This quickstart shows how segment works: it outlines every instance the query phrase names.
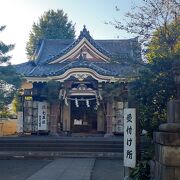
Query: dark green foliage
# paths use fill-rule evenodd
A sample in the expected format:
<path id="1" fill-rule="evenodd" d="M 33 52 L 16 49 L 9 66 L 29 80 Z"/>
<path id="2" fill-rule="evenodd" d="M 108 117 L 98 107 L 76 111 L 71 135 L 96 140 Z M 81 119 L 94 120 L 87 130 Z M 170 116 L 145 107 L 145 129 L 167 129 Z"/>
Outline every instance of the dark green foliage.
<path id="1" fill-rule="evenodd" d="M 137 164 L 136 168 L 134 168 L 131 172 L 130 177 L 134 180 L 149 180 L 150 178 L 150 167 L 148 163 L 148 161 L 141 161 Z"/>
<path id="2" fill-rule="evenodd" d="M 60 102 L 59 101 L 59 97 L 60 83 L 56 81 L 49 81 L 46 86 L 45 90 L 47 93 L 47 99 L 49 102 L 50 103 Z"/>
<path id="3" fill-rule="evenodd" d="M 154 156 L 154 145 L 152 141 L 152 139 L 147 136 L 142 136 L 141 139 L 141 144 L 143 147 L 143 153 L 141 153 L 141 161 L 138 161 L 136 167 L 132 169 L 131 169 L 130 173 L 130 177 L 134 180 L 147 180 L 151 179 L 150 168 L 150 160 L 152 160 Z"/>
<path id="4" fill-rule="evenodd" d="M 103 89 L 102 93 L 103 97 L 103 101 L 107 102 L 105 101 L 111 102 L 115 100 L 116 101 L 127 101 L 128 96 L 126 95 L 128 95 L 127 90 L 127 83 L 124 83 L 117 82 L 113 83 L 107 83 L 103 84 L 102 90 Z"/>
<path id="5" fill-rule="evenodd" d="M 131 84 L 130 94 L 129 99 L 134 102 L 137 107 L 138 111 L 138 117 L 140 121 L 141 129 L 145 129 L 151 134 L 158 129 L 159 124 L 166 122 L 167 116 L 167 103 L 175 94 L 175 86 L 173 78 L 172 69 L 172 65 L 175 60 L 179 60 L 179 48 L 180 50 L 179 41 L 180 34 L 179 28 L 180 6 L 176 1 L 170 0 L 165 1 L 163 0 L 142 0 L 142 4 L 139 6 L 135 6 L 130 12 L 126 13 L 126 21 L 123 22 L 119 21 L 111 22 L 111 24 L 115 25 L 115 28 L 122 30 L 138 35 L 140 41 L 143 45 L 143 52 L 145 52 L 147 64 L 144 67 L 144 64 L 136 64 L 143 67 L 139 74 L 139 78 Z M 132 65 L 136 68 L 132 62 L 133 61 L 129 61 L 131 65 Z"/>
<path id="6" fill-rule="evenodd" d="M 131 33 L 136 34 L 140 37 L 141 42 L 146 42 L 146 46 L 149 45 L 148 47 L 142 46 L 145 53 L 147 49 L 152 51 L 145 57 L 147 57 L 146 61 L 152 64 L 145 64 L 147 65 L 137 63 L 138 67 L 142 65 L 143 69 L 139 74 L 139 78 L 131 84 L 130 94 L 129 99 L 135 102 L 139 112 L 138 117 L 140 121 L 141 128 L 146 130 L 151 133 L 157 129 L 159 124 L 166 122 L 167 112 L 167 102 L 173 97 L 175 93 L 175 89 L 172 71 L 172 67 L 173 61 L 178 59 L 179 57 L 178 51 L 179 47 L 178 41 L 180 36 L 179 31 L 179 4 L 172 0 L 162 1 L 164 0 L 143 0 L 142 6 L 137 6 L 130 11 L 131 12 L 126 13 L 126 21 L 123 22 L 119 21 L 111 22 L 117 29 L 124 30 Z M 127 61 L 135 68 L 133 61 Z M 161 50 L 161 54 L 159 56 L 159 50 Z"/>
<path id="7" fill-rule="evenodd" d="M 0 79 L 4 81 L 9 84 L 11 84 L 15 86 L 15 88 L 19 88 L 21 84 L 22 80 L 22 78 L 18 75 L 17 75 L 13 66 L 9 65 L 10 66 L 0 66 Z"/>
<path id="8" fill-rule="evenodd" d="M 48 10 L 50 11 L 46 11 L 39 19 L 39 22 L 33 24 L 32 29 L 29 36 L 29 39 L 26 45 L 26 51 L 29 59 L 33 59 L 33 56 L 38 45 L 42 39 L 72 39 L 75 37 L 75 33 L 74 26 L 71 21 L 68 21 L 68 17 L 67 14 L 65 14 L 63 10 L 58 10 L 56 11 L 52 10 Z"/>
<path id="9" fill-rule="evenodd" d="M 141 128 L 146 130 L 151 133 L 156 130 L 157 130 L 159 124 L 166 122 L 167 112 L 167 103 L 175 94 L 175 85 L 173 77 L 172 70 L 173 60 L 169 58 L 163 59 L 157 58 L 159 59 L 154 60 L 152 64 L 147 64 L 146 68 L 142 71 L 140 72 L 139 79 L 138 79 L 131 84 L 131 91 L 130 89 L 131 94 L 136 102 L 139 112 L 139 117 Z"/>
<path id="10" fill-rule="evenodd" d="M 158 130 L 159 124 L 167 122 L 167 102 L 175 96 L 175 85 L 173 77 L 172 68 L 174 61 L 180 60 L 179 52 L 180 48 L 179 40 L 180 36 L 179 22 L 180 12 L 180 4 L 178 1 L 170 0 L 142 0 L 141 6 L 136 6 L 126 13 L 126 21 L 119 21 L 111 22 L 117 29 L 124 30 L 130 33 L 138 35 L 139 40 L 142 44 L 142 51 L 146 61 L 148 64 L 141 66 L 144 68 L 139 73 L 139 78 L 130 84 L 129 95 L 129 100 L 134 103 L 137 109 L 138 116 L 137 116 L 140 123 L 140 128 L 148 131 L 148 135 L 152 138 L 152 133 Z M 135 180 L 146 180 L 150 179 L 150 167 L 148 163 L 153 157 L 153 149 L 149 146 L 146 150 L 147 156 L 142 158 L 137 164 L 136 168 L 132 169 L 130 177 Z"/>
<path id="11" fill-rule="evenodd" d="M 14 94 L 16 90 L 20 85 L 21 81 L 19 77 L 20 76 L 17 76 L 12 66 L 0 66 L 0 111 L 2 111 L 2 114 L 6 115 L 7 113 L 7 109 L 6 105 L 8 105 L 12 100 L 14 96 Z M 10 59 L 12 57 L 6 54 L 10 51 L 14 48 L 14 45 L 11 44 L 9 45 L 4 44 L 1 40 L 0 42 L 0 64 L 7 63 Z M 0 28 L 0 32 L 4 30 L 6 26 L 1 26 Z"/>
<path id="12" fill-rule="evenodd" d="M 22 78 L 18 75 L 16 73 L 13 67 L 14 66 L 0 66 L 0 111 L 4 109 L 7 105 L 11 103 L 17 90 L 20 86 L 22 81 Z"/>
<path id="13" fill-rule="evenodd" d="M 10 44 L 11 45 L 7 45 L 1 41 L 0 42 L 0 64 L 8 62 L 10 59 L 12 57 L 6 54 L 13 49 L 14 49 L 14 45 Z M 6 26 L 0 26 L 0 32 L 4 30 Z"/>

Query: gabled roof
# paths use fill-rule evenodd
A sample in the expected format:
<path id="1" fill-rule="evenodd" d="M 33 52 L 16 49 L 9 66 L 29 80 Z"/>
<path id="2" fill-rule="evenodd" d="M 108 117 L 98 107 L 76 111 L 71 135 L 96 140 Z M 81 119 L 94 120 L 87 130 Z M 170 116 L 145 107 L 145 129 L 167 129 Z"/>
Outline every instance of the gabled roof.
<path id="1" fill-rule="evenodd" d="M 76 40 L 68 39 L 57 39 L 55 40 L 51 39 L 47 39 L 43 40 L 36 54 L 36 61 L 35 59 L 36 64 L 39 64 L 50 63 L 61 57 L 65 54 L 71 50 L 84 38 L 85 38 L 99 51 L 103 54 L 108 57 L 118 56 L 121 58 L 125 58 L 130 57 L 134 59 L 135 61 L 139 61 L 140 55 L 140 48 L 137 48 L 138 44 L 138 42 L 137 38 L 128 39 L 122 40 L 117 39 L 113 40 L 95 40 L 90 36 L 89 31 L 88 32 L 85 26 Z"/>
<path id="2" fill-rule="evenodd" d="M 107 58 L 111 56 L 111 53 L 106 50 L 97 43 L 94 40 L 90 35 L 88 30 L 87 30 L 85 26 L 84 26 L 83 30 L 80 33 L 79 37 L 67 46 L 59 51 L 59 52 L 56 53 L 58 54 L 53 54 L 50 58 L 44 59 L 46 58 L 41 59 L 39 58 L 42 53 L 42 52 L 39 52 L 39 57 L 38 55 L 36 63 L 39 64 L 46 63 L 50 63 L 65 55 L 78 45 L 80 42 L 84 40 L 91 45 L 99 52 L 103 55 L 106 56 L 107 56 Z M 43 41 L 42 44 L 40 48 L 40 51 L 43 49 L 45 49 L 44 45 L 45 45 Z M 48 47 L 47 49 L 46 47 L 47 51 L 49 51 Z"/>

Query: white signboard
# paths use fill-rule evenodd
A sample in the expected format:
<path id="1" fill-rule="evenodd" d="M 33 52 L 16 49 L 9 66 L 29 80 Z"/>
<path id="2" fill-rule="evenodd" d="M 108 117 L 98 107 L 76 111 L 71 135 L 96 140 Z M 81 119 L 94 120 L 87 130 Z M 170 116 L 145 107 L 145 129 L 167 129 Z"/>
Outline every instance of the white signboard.
<path id="1" fill-rule="evenodd" d="M 17 125 L 17 132 L 19 133 L 23 132 L 23 112 L 20 112 L 19 110 L 18 114 Z"/>
<path id="2" fill-rule="evenodd" d="M 38 130 L 47 130 L 47 103 L 45 102 L 38 102 Z"/>
<path id="3" fill-rule="evenodd" d="M 125 108 L 124 111 L 124 166 L 134 168 L 136 165 L 136 109 L 134 108 Z"/>

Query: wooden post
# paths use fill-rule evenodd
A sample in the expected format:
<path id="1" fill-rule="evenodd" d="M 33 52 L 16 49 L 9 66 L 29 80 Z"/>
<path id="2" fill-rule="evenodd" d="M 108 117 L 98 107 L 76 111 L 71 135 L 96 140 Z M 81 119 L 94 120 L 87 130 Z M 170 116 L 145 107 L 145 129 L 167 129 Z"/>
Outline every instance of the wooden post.
<path id="1" fill-rule="evenodd" d="M 112 104 L 113 103 L 107 102 L 107 116 L 106 114 L 107 128 L 106 127 L 107 131 L 105 135 L 105 137 L 108 137 L 113 135 L 112 130 Z"/>

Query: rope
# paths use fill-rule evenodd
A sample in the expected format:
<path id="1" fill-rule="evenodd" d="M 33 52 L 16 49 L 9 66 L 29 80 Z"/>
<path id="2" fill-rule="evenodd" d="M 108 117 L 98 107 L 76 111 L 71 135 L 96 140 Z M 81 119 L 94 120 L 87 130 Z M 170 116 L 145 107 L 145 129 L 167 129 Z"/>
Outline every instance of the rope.
<path id="1" fill-rule="evenodd" d="M 96 100 L 96 98 L 86 98 L 88 99 L 83 98 L 77 99 L 79 98 L 67 98 L 68 100 L 72 100 L 76 101 L 76 99 L 79 101 L 84 101 L 88 100 L 91 101 L 92 100 Z"/>

